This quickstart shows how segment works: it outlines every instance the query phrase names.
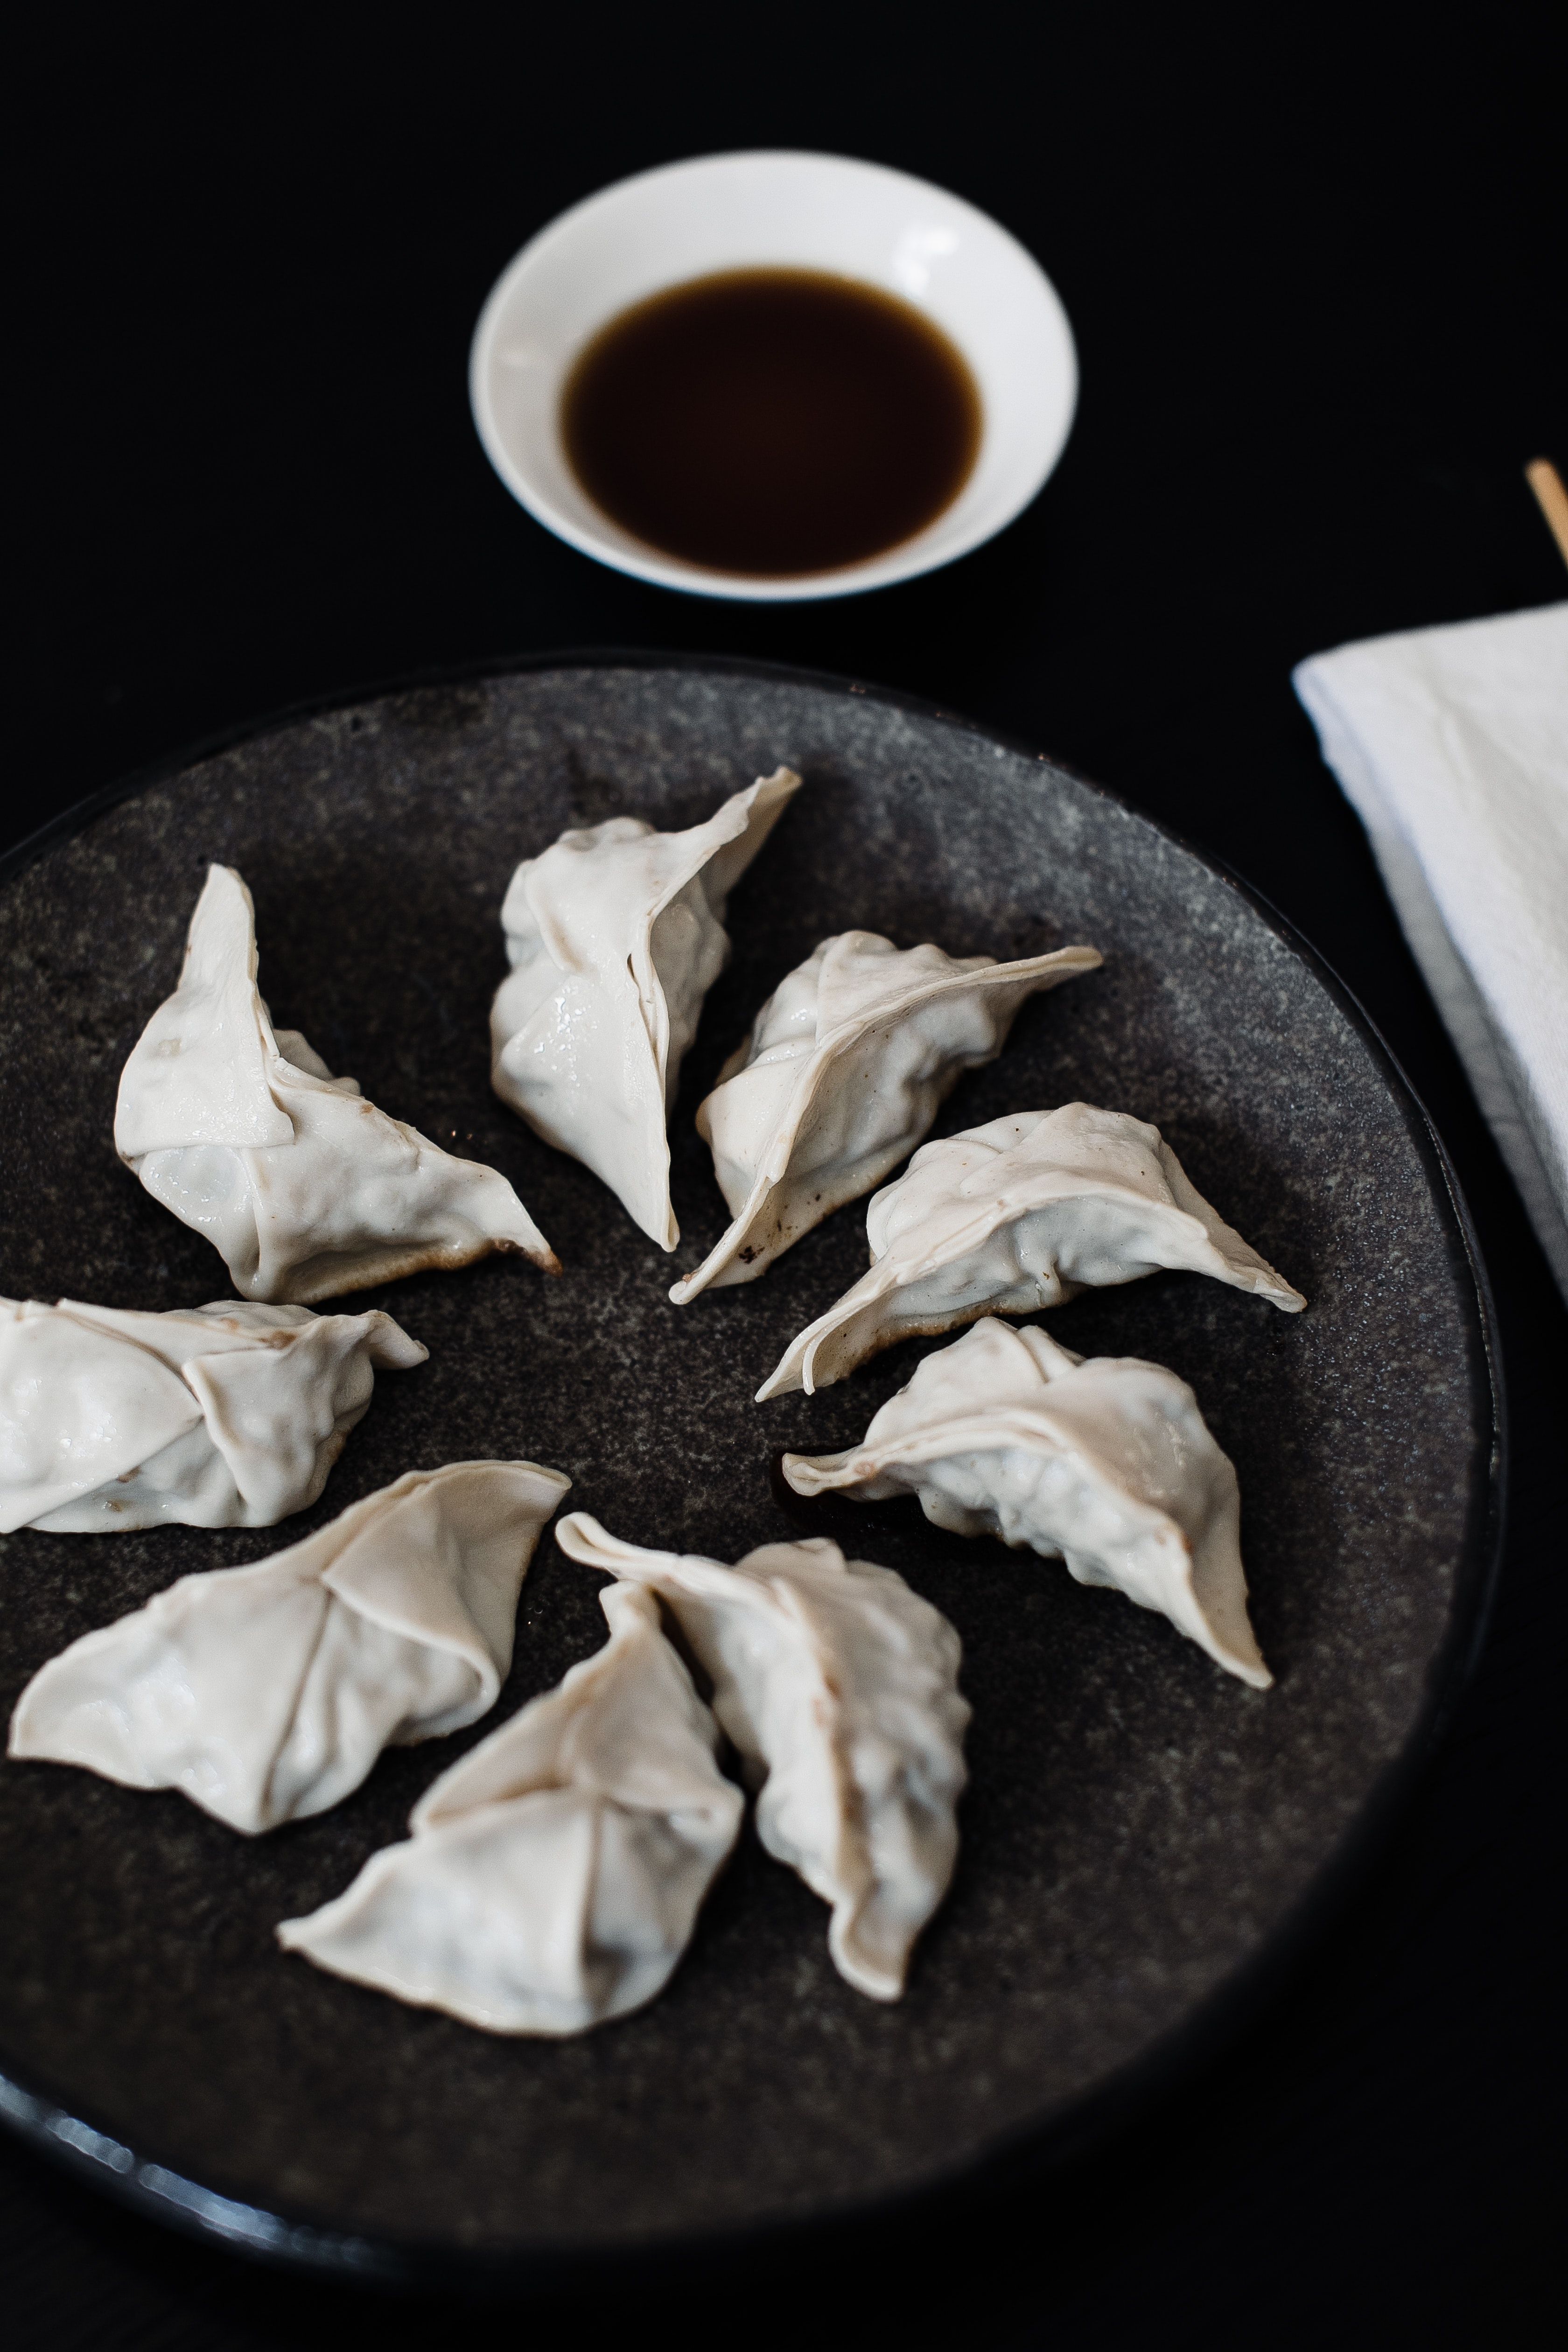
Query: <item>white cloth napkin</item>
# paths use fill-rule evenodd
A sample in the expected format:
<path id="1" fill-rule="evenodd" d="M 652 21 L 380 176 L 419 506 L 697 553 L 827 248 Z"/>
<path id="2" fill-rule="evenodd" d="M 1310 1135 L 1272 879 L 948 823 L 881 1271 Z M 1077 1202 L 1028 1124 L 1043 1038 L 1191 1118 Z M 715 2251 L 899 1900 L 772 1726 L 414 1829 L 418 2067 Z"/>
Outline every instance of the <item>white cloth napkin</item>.
<path id="1" fill-rule="evenodd" d="M 1568 602 L 1539 610 L 1352 644 L 1300 664 L 1293 682 L 1318 730 L 1323 754 L 1364 824 L 1395 909 L 1513 1176 L 1564 1297 L 1568 1298 Z"/>

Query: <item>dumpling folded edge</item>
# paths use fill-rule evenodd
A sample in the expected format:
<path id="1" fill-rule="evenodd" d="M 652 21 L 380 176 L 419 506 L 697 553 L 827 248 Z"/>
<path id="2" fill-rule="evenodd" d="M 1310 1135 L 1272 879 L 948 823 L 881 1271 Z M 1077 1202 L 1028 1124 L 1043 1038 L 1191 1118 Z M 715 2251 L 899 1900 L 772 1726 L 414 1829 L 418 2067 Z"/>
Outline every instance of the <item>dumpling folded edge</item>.
<path id="1" fill-rule="evenodd" d="M 767 1232 L 770 1216 L 780 1226 L 775 1200 L 786 1185 L 796 1144 L 834 1066 L 879 1031 L 894 1028 L 917 1007 L 948 995 L 1012 988 L 1022 998 L 1100 967 L 1104 957 L 1091 946 L 1071 945 L 1042 955 L 920 980 L 897 997 L 880 1001 L 822 1037 L 805 1060 L 745 1202 L 703 1262 L 669 1289 L 672 1302 L 684 1306 L 706 1288 L 753 1281 L 818 1218 L 786 1237 Z M 824 1215 L 875 1186 L 914 1146 L 902 1136 L 874 1159 L 852 1190 L 843 1192 L 819 1213 Z M 706 1103 L 698 1114 L 699 1130 L 707 1136 Z"/>
<path id="2" fill-rule="evenodd" d="M 612 1535 L 594 1517 L 579 1509 L 558 1522 L 555 1538 L 567 1556 L 585 1565 L 648 1585 L 666 1600 L 718 1685 L 713 1711 L 742 1755 L 751 1786 L 759 1786 L 757 1830 L 765 1850 L 801 1878 L 829 1908 L 828 1947 L 836 1969 L 856 1990 L 882 2002 L 901 1997 L 913 1946 L 948 1891 L 958 1848 L 955 1809 L 967 1778 L 961 1741 L 973 1712 L 955 1685 L 961 1644 L 950 1622 L 893 1570 L 847 1559 L 837 1543 L 822 1538 L 762 1546 L 732 1568 L 705 1557 L 644 1549 Z M 782 1601 L 763 1563 L 784 1569 L 804 1553 L 815 1568 L 826 1555 L 853 1583 L 865 1577 L 885 1595 L 889 1586 L 900 1595 L 903 1608 L 930 1629 L 939 1673 L 949 1685 L 931 1717 L 952 1753 L 942 1856 L 914 1915 L 887 1898 L 891 1883 L 877 1862 L 878 1841 L 868 1823 L 864 1824 L 860 1869 L 845 1865 L 844 1833 L 813 1849 L 787 1832 L 780 1812 L 792 1812 L 795 1759 L 769 1755 L 734 1668 L 705 1654 L 700 1621 L 710 1611 L 751 1612 L 795 1636 L 798 1666 L 816 1685 L 808 1717 L 822 1736 L 832 1778 L 854 1787 L 858 1806 L 868 1793 L 840 1745 L 843 1699 L 813 1626 L 809 1605 L 793 1587 Z M 931 1811 L 938 1816 L 923 1770 L 913 1776 Z M 872 1759 L 885 1744 L 874 1730 L 865 1745 Z M 902 1657 L 909 1637 L 909 1622 L 900 1626 L 896 1653 Z M 688 1627 L 682 1602 L 697 1613 Z"/>
<path id="3" fill-rule="evenodd" d="M 820 1456 L 784 1453 L 780 1470 L 790 1488 L 805 1499 L 837 1491 L 855 1502 L 876 1503 L 910 1496 L 925 1505 L 919 1481 L 896 1475 L 955 1457 L 999 1455 L 1011 1451 L 1088 1459 L 1082 1433 L 1055 1418 L 1048 1403 L 986 1402 L 971 1414 L 940 1416 L 875 1441 L 871 1430 L 858 1445 Z M 1129 1363 L 1140 1371 L 1157 1373 L 1185 1391 L 1224 1477 L 1225 1495 L 1204 1528 L 1193 1534 L 1170 1510 L 1129 1488 L 1114 1466 L 1096 1460 L 1094 1473 L 1140 1511 L 1165 1524 L 1184 1564 L 1174 1607 L 1151 1603 L 1221 1667 L 1256 1689 L 1270 1688 L 1274 1680 L 1258 1647 L 1247 1606 L 1248 1590 L 1239 1547 L 1239 1498 L 1234 1466 L 1206 1430 L 1189 1389 L 1165 1368 L 1132 1360 L 1089 1360 Z M 1003 1325 L 1014 1341 L 1030 1338 L 1056 1349 L 1044 1333 L 1016 1334 Z M 962 1346 L 984 1326 L 975 1326 L 954 1346 Z"/>
<path id="4" fill-rule="evenodd" d="M 190 919 L 184 960 L 175 989 L 152 1013 L 121 1072 L 113 1137 L 118 1156 L 158 1199 L 142 1163 L 160 1152 L 217 1148 L 236 1151 L 291 1149 L 301 1143 L 295 1118 L 278 1098 L 271 1081 L 279 1070 L 303 1095 L 349 1096 L 416 1150 L 421 1164 L 443 1162 L 501 1205 L 498 1217 L 466 1216 L 473 1234 L 462 1241 L 418 1243 L 365 1234 L 359 1248 L 301 1255 L 283 1281 L 267 1286 L 267 1301 L 307 1306 L 426 1271 L 455 1271 L 490 1254 L 523 1255 L 546 1274 L 559 1275 L 561 1263 L 509 1180 L 489 1163 L 460 1159 L 364 1097 L 354 1081 L 334 1077 L 300 1033 L 275 1028 L 258 984 L 259 962 L 253 898 L 238 870 L 213 863 Z M 192 1017 L 213 1054 L 193 1056 L 185 1032 Z"/>
<path id="5" fill-rule="evenodd" d="M 644 1112 L 658 1141 L 648 1156 L 657 1168 L 640 1168 L 636 1189 L 614 1169 L 611 1154 L 590 1154 L 567 1138 L 529 1100 L 508 1059 L 539 1017 L 512 1031 L 501 1026 L 500 1014 L 510 981 L 500 982 L 491 1007 L 491 1089 L 549 1145 L 576 1159 L 611 1190 L 637 1226 L 667 1254 L 679 1244 L 679 1232 L 670 1200 L 667 1103 L 671 1083 L 668 1063 L 670 1034 L 667 988 L 655 961 L 653 938 L 660 918 L 683 892 L 700 880 L 712 915 L 721 928 L 728 896 L 757 857 L 804 780 L 782 762 L 773 772 L 729 797 L 709 819 L 678 835 L 654 835 L 654 838 L 687 844 L 686 857 L 673 863 L 637 919 L 636 934 L 627 945 L 626 968 L 648 1055 L 637 1080 L 648 1083 Z M 526 893 L 543 950 L 559 971 L 564 970 L 547 943 L 545 925 L 530 890 Z M 527 859 L 518 874 L 538 862 Z"/>
<path id="6" fill-rule="evenodd" d="M 324 1969 L 492 2032 L 563 2036 L 625 2016 L 658 1996 L 685 1955 L 700 1908 L 738 1837 L 744 1798 L 717 1767 L 718 1730 L 679 1654 L 665 1639 L 654 1593 L 633 1583 L 614 1583 L 600 1597 L 611 1640 L 501 1726 L 433 1783 L 410 1814 L 411 1839 L 374 1853 L 348 1889 L 308 1916 L 279 1923 L 278 1941 Z M 649 1786 L 616 1785 L 614 1761 L 594 1752 L 591 1725 L 595 1709 L 617 1705 L 617 1676 L 628 1666 L 659 1685 L 668 1711 L 632 1764 L 647 1771 Z M 500 1936 L 501 1954 L 489 1953 L 508 1894 L 525 1906 L 537 1887 L 541 1916 L 531 1922 L 534 1935 Z M 652 1895 L 654 1935 L 615 1913 L 617 1899 L 637 1910 L 637 1878 L 650 1868 L 661 1880 Z M 610 1924 L 623 1932 L 594 1967 L 593 1928 L 605 1925 L 598 1881 L 620 1868 L 627 1878 L 609 1892 Z M 504 1866 L 521 1849 L 529 1867 L 527 1884 L 504 1888 Z M 452 1911 L 467 1895 L 478 1898 L 479 1935 Z M 446 1946 L 468 1926 L 468 1940 L 457 1966 Z M 501 1903 L 484 1916 L 500 1872 Z"/>
<path id="7" fill-rule="evenodd" d="M 270 1757 L 260 1781 L 236 1787 L 226 1801 L 211 1801 L 193 1781 L 193 1762 L 212 1751 L 177 1723 L 161 1758 L 148 1759 L 128 1719 L 105 1705 L 100 1662 L 129 1652 L 132 1689 L 145 1678 L 160 1633 L 178 1643 L 177 1629 L 208 1592 L 223 1605 L 250 1589 L 264 1612 L 315 1588 L 380 1630 L 458 1660 L 472 1678 L 469 1694 L 405 1739 L 442 1736 L 477 1719 L 493 1706 L 512 1654 L 517 1598 L 543 1528 L 572 1486 L 565 1475 L 527 1460 L 450 1463 L 430 1472 L 411 1472 L 342 1512 L 313 1534 L 248 1567 L 202 1571 L 178 1579 L 141 1607 L 84 1634 L 38 1668 L 21 1693 L 11 1717 L 7 1753 L 13 1759 L 73 1764 L 137 1790 L 175 1788 L 231 1828 L 250 1835 L 325 1807 L 295 1802 L 268 1820 L 271 1789 L 320 1642 L 320 1620 L 302 1621 L 284 1642 L 306 1641 L 307 1655 L 290 1664 L 289 1686 L 260 1685 L 256 1699 L 273 1736 L 259 1744 Z M 495 1590 L 485 1590 L 485 1561 L 465 1561 L 461 1593 L 452 1579 L 433 1578 L 416 1544 L 386 1548 L 384 1521 L 405 1506 L 418 1507 L 481 1474 L 489 1485 L 499 1472 L 510 1489 L 510 1517 L 521 1522 L 521 1535 L 493 1507 L 473 1538 L 479 1552 L 517 1540 L 521 1558 Z M 220 1750 L 243 1749 L 222 1721 L 212 1727 Z M 219 1669 L 238 1675 L 238 1655 L 219 1641 Z M 175 1754 L 188 1759 L 178 1776 L 165 1769 Z"/>
<path id="8" fill-rule="evenodd" d="M 1047 1166 L 1016 1180 L 1006 1166 L 1017 1148 L 998 1153 L 995 1169 L 974 1171 L 948 1196 L 951 1206 L 967 1208 L 938 1244 L 920 1253 L 912 1247 L 919 1227 L 900 1235 L 836 1303 L 795 1337 L 753 1400 L 759 1403 L 802 1389 L 808 1395 L 842 1379 L 882 1349 L 917 1337 L 935 1337 L 993 1315 L 1031 1314 L 1057 1300 L 1017 1306 L 985 1297 L 943 1312 L 899 1318 L 886 1310 L 897 1295 L 985 1246 L 1000 1231 L 1058 1202 L 1126 1198 L 1136 1212 L 1180 1221 L 1185 1249 L 1172 1269 L 1196 1272 L 1266 1299 L 1287 1313 L 1301 1312 L 1308 1303 L 1200 1194 L 1157 1129 L 1142 1121 L 1172 1200 L 1160 1203 L 1102 1177 L 1089 1178 L 1068 1167 Z M 967 1130 L 927 1150 L 966 1142 L 981 1130 Z M 1062 1298 L 1073 1296 L 1084 1286 L 1070 1278 L 1062 1285 Z M 1071 1102 L 1059 1108 L 1063 1113 L 1089 1108 Z M 878 1196 L 886 1201 L 897 1186 Z"/>

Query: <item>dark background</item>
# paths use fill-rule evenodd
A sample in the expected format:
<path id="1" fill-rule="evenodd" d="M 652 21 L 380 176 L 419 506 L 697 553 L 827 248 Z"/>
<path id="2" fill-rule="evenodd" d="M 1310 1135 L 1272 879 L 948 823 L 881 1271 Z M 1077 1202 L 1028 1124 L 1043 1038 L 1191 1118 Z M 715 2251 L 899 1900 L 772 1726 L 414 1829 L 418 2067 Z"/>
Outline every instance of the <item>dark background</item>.
<path id="1" fill-rule="evenodd" d="M 1565 1569 L 1560 1511 L 1568 1320 L 1397 929 L 1364 842 L 1289 691 L 1291 663 L 1347 638 L 1544 603 L 1568 587 L 1521 471 L 1539 453 L 1568 470 L 1563 41 L 1519 10 L 1192 13 L 983 5 L 924 12 L 845 6 L 365 14 L 355 32 L 282 10 L 219 19 L 56 14 L 48 40 L 12 55 L 12 478 L 20 491 L 5 839 L 192 740 L 289 701 L 473 657 L 602 643 L 740 652 L 895 684 L 1026 737 L 1222 855 L 1295 919 L 1370 1009 L 1436 1119 L 1471 1203 L 1495 1289 L 1514 1442 L 1509 1536 L 1489 1643 L 1444 1745 L 1381 1864 L 1282 1993 L 1211 2066 L 1071 2170 L 1019 2180 L 897 2230 L 791 2251 L 765 2277 L 673 2273 L 478 2319 L 549 2346 L 658 2326 L 1014 2346 L 1468 2346 L 1507 2341 L 1555 2288 L 1558 1948 L 1545 1924 L 1563 1869 L 1560 1756 Z M 760 144 L 858 152 L 949 184 L 1016 232 L 1054 277 L 1080 341 L 1081 412 L 1058 474 L 1008 533 L 952 570 L 869 598 L 774 609 L 678 597 L 602 570 L 542 533 L 490 475 L 466 411 L 466 343 L 489 282 L 534 228 L 605 180 L 687 154 Z M 13 2346 L 203 2348 L 333 2343 L 358 2320 L 392 2345 L 441 2339 L 474 2323 L 448 2300 L 385 2299 L 273 2274 L 163 2234 L 0 2139 L 0 2303 Z"/>

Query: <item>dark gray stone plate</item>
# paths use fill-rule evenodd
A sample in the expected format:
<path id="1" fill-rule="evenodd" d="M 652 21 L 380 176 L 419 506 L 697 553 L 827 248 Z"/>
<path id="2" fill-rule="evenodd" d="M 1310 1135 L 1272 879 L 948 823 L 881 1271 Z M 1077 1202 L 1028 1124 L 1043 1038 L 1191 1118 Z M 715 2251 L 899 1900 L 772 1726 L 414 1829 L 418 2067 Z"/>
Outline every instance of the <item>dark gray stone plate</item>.
<path id="1" fill-rule="evenodd" d="M 0 2066 L 14 2122 L 142 2200 L 273 2252 L 373 2265 L 461 2255 L 473 2265 L 692 2241 L 880 2204 L 972 2166 L 1020 2134 L 1067 2134 L 1230 2011 L 1322 1903 L 1426 1739 L 1475 1622 L 1487 1552 L 1494 1427 L 1483 1317 L 1461 1223 L 1424 1118 L 1365 1023 L 1297 940 L 1233 880 L 1113 799 L 1018 749 L 921 707 L 787 672 L 634 659 L 567 661 L 411 689 L 272 726 L 109 805 L 42 845 L 1 890 L 3 1292 L 161 1308 L 228 1295 L 222 1262 L 140 1190 L 110 1145 L 118 1071 L 178 971 L 185 924 L 209 859 L 237 865 L 253 887 L 270 1007 L 385 1108 L 506 1171 L 565 1262 L 557 1283 L 509 1258 L 372 1293 L 431 1349 L 424 1370 L 384 1380 L 317 1509 L 274 1530 L 0 1541 L 0 1702 L 62 1646 L 192 1570 L 260 1559 L 413 1465 L 523 1453 L 571 1474 L 574 1500 L 633 1539 L 722 1557 L 815 1525 L 900 1571 L 959 1627 L 973 1716 L 959 1874 L 897 2007 L 860 1998 L 829 1967 L 824 1907 L 746 1833 L 668 1994 L 637 2017 L 567 2044 L 496 2039 L 337 1980 L 276 1949 L 272 1927 L 342 1890 L 439 1769 L 485 1731 L 385 1756 L 360 1792 L 325 1817 L 247 1843 L 173 1794 L 138 1795 L 69 1768 L 0 1765 Z M 824 933 L 855 926 L 1003 958 L 1081 940 L 1103 949 L 1106 968 L 1027 1006 L 1000 1062 L 962 1081 L 938 1131 L 1079 1097 L 1158 1121 L 1199 1187 L 1312 1302 L 1298 1318 L 1189 1275 L 1087 1297 L 1051 1319 L 1079 1351 L 1142 1354 L 1179 1370 L 1240 1474 L 1255 1622 L 1279 1685 L 1252 1693 L 1158 1619 L 1031 1556 L 941 1535 L 913 1505 L 785 1508 L 771 1481 L 777 1454 L 850 1444 L 920 1353 L 901 1348 L 814 1399 L 749 1402 L 790 1337 L 850 1283 L 866 1258 L 861 1213 L 840 1213 L 758 1282 L 674 1308 L 665 1294 L 725 1222 L 691 1115 L 763 994 Z M 504 967 L 497 909 L 511 866 L 564 827 L 626 809 L 685 825 L 783 758 L 808 782 L 731 905 L 734 963 L 710 996 L 672 1119 L 680 1250 L 664 1258 L 587 1171 L 538 1142 L 488 1090 L 487 1004 Z M 523 1592 L 515 1665 L 496 1721 L 600 1644 L 597 1580 L 545 1540 Z"/>

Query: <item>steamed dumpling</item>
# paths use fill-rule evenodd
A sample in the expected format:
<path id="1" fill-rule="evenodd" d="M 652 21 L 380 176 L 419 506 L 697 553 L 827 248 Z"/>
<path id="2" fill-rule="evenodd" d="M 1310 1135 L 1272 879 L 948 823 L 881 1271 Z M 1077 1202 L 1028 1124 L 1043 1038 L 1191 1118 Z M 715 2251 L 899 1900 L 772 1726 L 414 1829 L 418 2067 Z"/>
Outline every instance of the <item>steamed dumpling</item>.
<path id="1" fill-rule="evenodd" d="M 491 1016 L 493 1087 L 546 1141 L 583 1161 L 616 1193 L 638 1226 L 667 1252 L 679 1238 L 670 1202 L 667 1116 L 707 992 L 729 961 L 730 941 L 722 924 L 728 895 L 759 852 L 802 779 L 782 767 L 728 801 L 709 821 L 682 833 L 661 833 L 629 814 L 563 835 L 545 853 L 517 866 L 501 914 L 511 972 L 496 994 Z"/>
<path id="2" fill-rule="evenodd" d="M 671 1288 L 670 1298 L 683 1305 L 705 1288 L 750 1281 L 835 1209 L 871 1190 L 921 1141 L 961 1074 L 998 1055 L 1024 999 L 1100 965 L 1100 953 L 1082 945 L 1004 964 L 985 956 L 953 959 L 931 943 L 901 951 L 878 934 L 853 930 L 826 940 L 775 990 L 698 1112 L 698 1129 L 711 1146 L 717 1180 L 732 1213 L 732 1223 L 700 1266 Z"/>
<path id="3" fill-rule="evenodd" d="M 406 1369 L 425 1361 L 427 1351 L 384 1312 L 320 1317 L 302 1307 L 231 1301 L 163 1313 L 139 1313 L 62 1300 L 55 1307 L 0 1299 L 0 1532 L 27 1525 L 52 1532 L 120 1532 L 175 1522 L 208 1528 L 269 1525 L 315 1502 L 352 1430 L 369 1408 L 376 1369 Z"/>
<path id="4" fill-rule="evenodd" d="M 866 1503 L 913 1493 L 932 1523 L 967 1537 L 986 1534 L 1064 1561 L 1079 1583 L 1114 1587 L 1142 1606 L 1160 1612 L 1227 1670 L 1259 1689 L 1272 1683 L 1250 1626 L 1239 1544 L 1239 1498 L 1235 1469 L 1206 1430 L 1191 1389 L 1165 1368 L 1132 1359 L 1082 1360 L 1041 1331 L 987 1319 L 921 1362 L 910 1382 L 876 1413 L 860 1445 L 822 1458 L 785 1454 L 782 1470 L 791 1487 L 805 1496 L 838 1489 Z"/>
<path id="5" fill-rule="evenodd" d="M 903 1176 L 876 1194 L 868 1210 L 867 1227 L 872 1262 L 869 1272 L 794 1341 L 756 1401 L 836 1382 L 879 1349 L 912 1336 L 936 1334 L 991 1314 L 1024 1315 L 1059 1304 L 1083 1289 L 1127 1283 L 1161 1268 L 1186 1268 L 1268 1298 L 1289 1313 L 1307 1304 L 1200 1196 L 1153 1125 L 1077 1101 L 1052 1111 L 1008 1116 L 921 1148 Z"/>
<path id="6" fill-rule="evenodd" d="M 640 2007 L 662 1990 L 687 1948 L 703 1898 L 735 1842 L 744 1807 L 741 1792 L 717 1769 L 717 1727 L 661 1629 L 652 1592 L 617 1582 L 599 1596 L 611 1633 L 607 1645 L 511 1718 L 437 1780 L 411 1814 L 412 1839 L 374 1854 L 342 1896 L 279 1928 L 279 1942 L 331 1971 L 497 2032 L 572 2034 Z"/>
<path id="7" fill-rule="evenodd" d="M 360 1786 L 384 1748 L 446 1735 L 475 1721 L 492 1706 L 510 1662 L 518 1594 L 541 1531 L 571 1484 L 562 1474 L 527 1462 L 463 1463 L 401 1477 L 299 1544 L 255 1566 L 189 1575 L 118 1622 L 83 1636 L 36 1674 L 12 1717 L 9 1755 L 79 1765 L 134 1789 L 174 1788 L 230 1827 L 250 1835 L 325 1810 Z"/>
<path id="8" fill-rule="evenodd" d="M 521 1252 L 549 1271 L 560 1270 L 552 1251 L 507 1180 L 492 1168 L 454 1157 L 363 1098 L 356 1080 L 333 1076 L 299 1032 L 275 1031 L 257 983 L 258 960 L 251 896 L 237 871 L 214 865 L 193 917 L 180 986 L 150 1020 L 121 1076 L 114 1129 L 116 1149 L 152 1195 L 220 1250 L 237 1290 L 250 1298 L 306 1304 L 434 1268 L 457 1268 L 492 1251 Z"/>
<path id="9" fill-rule="evenodd" d="M 763 1844 L 832 1906 L 828 1948 L 838 1971 L 858 1990 L 885 2000 L 900 1995 L 913 1943 L 946 1893 L 957 1852 L 956 1803 L 965 1780 L 961 1745 L 971 1710 L 956 1688 L 961 1646 L 952 1625 L 891 1570 L 846 1558 L 831 1541 L 773 1544 L 751 1552 L 732 1569 L 709 1559 L 641 1549 L 613 1538 L 589 1515 L 573 1512 L 559 1524 L 556 1541 L 573 1559 L 650 1588 L 668 1604 L 714 1686 L 713 1709 L 759 1795 L 756 1822 Z"/>

